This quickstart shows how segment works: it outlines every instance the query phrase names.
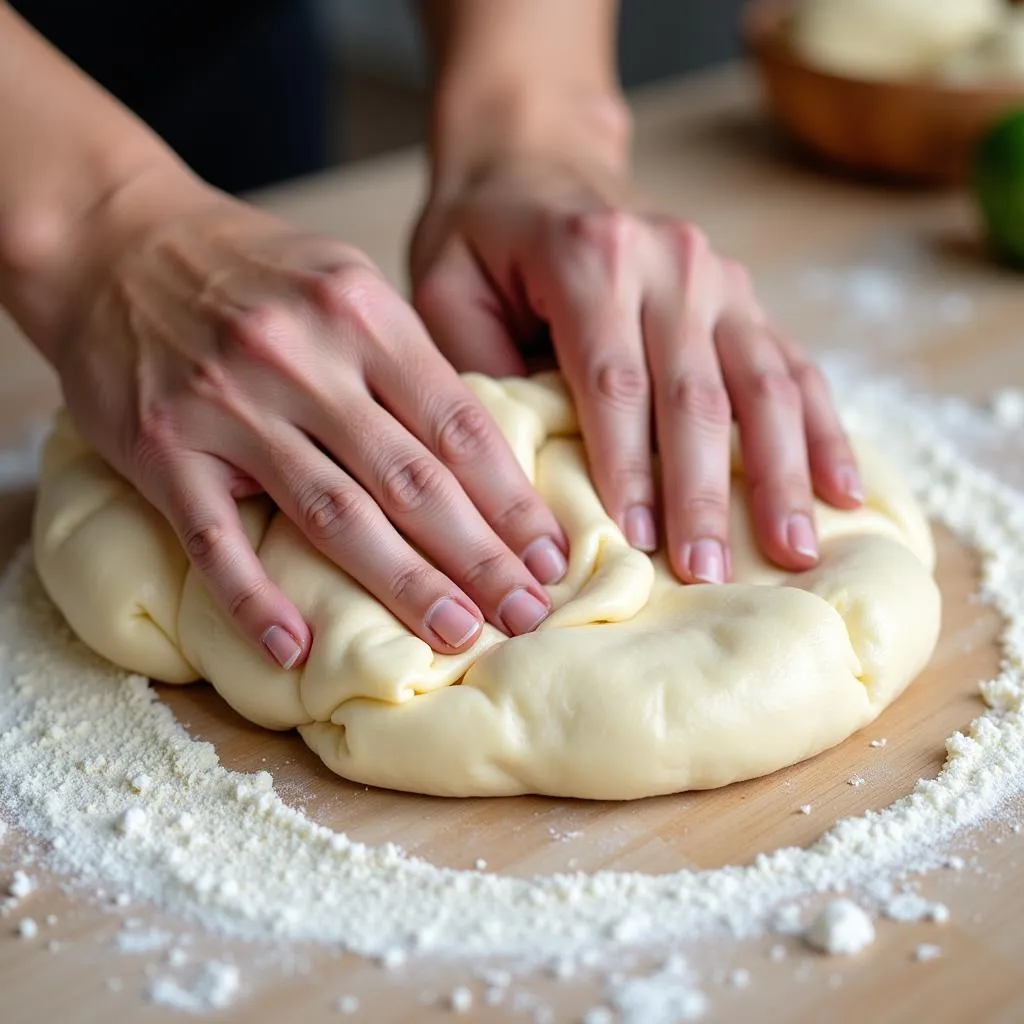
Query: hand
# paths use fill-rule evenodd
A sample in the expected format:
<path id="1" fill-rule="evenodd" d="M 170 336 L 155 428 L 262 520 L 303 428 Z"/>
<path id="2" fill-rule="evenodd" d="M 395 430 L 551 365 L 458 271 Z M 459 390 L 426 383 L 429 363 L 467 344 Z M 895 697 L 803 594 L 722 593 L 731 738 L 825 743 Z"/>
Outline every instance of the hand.
<path id="1" fill-rule="evenodd" d="M 52 348 L 70 412 L 81 433 L 169 519 L 196 569 L 244 634 L 287 669 L 299 663 L 310 650 L 310 630 L 295 606 L 268 577 L 242 528 L 235 500 L 265 491 L 324 554 L 359 582 L 439 653 L 465 648 L 478 634 L 484 617 L 513 635 L 532 630 L 551 608 L 543 586 L 564 574 L 566 541 L 555 519 L 533 490 L 493 421 L 433 345 L 419 320 L 363 254 L 337 241 L 308 234 L 185 177 L 149 174 L 116 193 L 89 227 L 86 266 L 60 311 Z"/>
<path id="2" fill-rule="evenodd" d="M 546 331 L 577 406 L 595 483 L 605 505 L 632 545 L 647 552 L 657 548 L 660 519 L 671 563 L 682 581 L 714 583 L 729 578 L 728 517 L 731 421 L 737 419 L 759 543 L 768 558 L 791 570 L 809 569 L 818 559 L 811 491 L 840 508 L 855 508 L 862 500 L 856 464 L 820 373 L 760 310 L 744 268 L 715 254 L 700 231 L 685 221 L 643 213 L 628 197 L 621 175 L 568 160 L 546 159 L 534 151 L 527 161 L 503 156 L 452 183 L 439 176 L 414 236 L 411 259 L 415 305 L 432 336 L 457 369 L 500 375 L 524 373 L 524 352 Z M 652 461 L 652 411 L 656 446 L 661 458 L 663 510 L 656 509 Z"/>

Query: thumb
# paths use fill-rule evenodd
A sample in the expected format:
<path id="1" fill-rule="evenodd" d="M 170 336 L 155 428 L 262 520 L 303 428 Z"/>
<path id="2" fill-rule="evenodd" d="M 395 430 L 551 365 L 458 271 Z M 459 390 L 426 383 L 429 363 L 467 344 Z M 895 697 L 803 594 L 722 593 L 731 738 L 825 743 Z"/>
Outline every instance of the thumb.
<path id="1" fill-rule="evenodd" d="M 437 347 L 458 372 L 480 372 L 495 377 L 522 375 L 527 369 L 502 314 L 502 301 L 476 261 L 462 243 L 446 248 L 414 289 L 413 304 Z"/>

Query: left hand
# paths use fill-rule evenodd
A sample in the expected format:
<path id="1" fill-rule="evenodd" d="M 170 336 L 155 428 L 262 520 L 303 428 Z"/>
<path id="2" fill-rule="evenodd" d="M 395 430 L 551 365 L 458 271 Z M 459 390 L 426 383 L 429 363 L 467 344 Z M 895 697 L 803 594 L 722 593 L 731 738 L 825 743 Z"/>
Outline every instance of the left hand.
<path id="1" fill-rule="evenodd" d="M 855 461 L 820 371 L 773 325 L 757 303 L 745 268 L 714 253 L 704 235 L 688 221 L 643 212 L 618 175 L 531 156 L 530 160 L 499 159 L 455 188 L 436 186 L 416 230 L 412 251 L 413 302 L 438 346 L 458 370 L 501 376 L 525 373 L 524 353 L 546 332 L 575 401 L 595 483 L 606 508 L 635 548 L 652 551 L 663 533 L 673 570 L 686 582 L 723 582 L 729 578 L 728 516 L 731 422 L 737 420 L 751 498 L 755 533 L 764 554 L 782 567 L 798 571 L 813 567 L 818 557 L 811 494 L 841 508 L 854 508 L 863 501 Z M 657 509 L 651 452 L 660 451 L 663 509 Z"/>

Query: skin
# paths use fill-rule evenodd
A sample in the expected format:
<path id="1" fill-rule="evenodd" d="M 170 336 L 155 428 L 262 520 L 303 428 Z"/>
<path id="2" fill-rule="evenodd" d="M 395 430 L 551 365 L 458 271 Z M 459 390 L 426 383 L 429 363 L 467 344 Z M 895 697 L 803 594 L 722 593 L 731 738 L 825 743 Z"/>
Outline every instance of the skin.
<path id="1" fill-rule="evenodd" d="M 492 420 L 458 378 L 457 371 L 523 373 L 525 350 L 548 340 L 576 400 L 599 494 L 633 545 L 651 551 L 663 536 L 680 579 L 715 583 L 728 578 L 729 432 L 735 417 L 753 489 L 756 533 L 768 557 L 791 569 L 809 568 L 818 557 L 811 513 L 812 493 L 847 509 L 861 501 L 855 464 L 819 374 L 761 313 L 743 268 L 717 256 L 695 226 L 651 212 L 629 184 L 629 117 L 613 75 L 615 4 L 603 0 L 438 0 L 421 4 L 438 63 L 433 110 L 430 193 L 411 244 L 412 306 L 400 297 L 365 255 L 338 240 L 304 232 L 201 182 L 137 120 L 64 60 L 0 2 L 0 301 L 60 375 L 69 411 L 81 434 L 166 516 L 211 591 L 250 641 L 287 669 L 303 663 L 313 638 L 299 611 L 268 578 L 241 527 L 235 499 L 266 491 L 317 546 L 440 653 L 470 646 L 485 618 L 512 635 L 533 630 L 551 609 L 544 587 L 564 575 L 568 546 L 557 521 L 532 489 Z M 655 442 L 661 456 L 664 501 L 656 507 L 650 453 Z"/>

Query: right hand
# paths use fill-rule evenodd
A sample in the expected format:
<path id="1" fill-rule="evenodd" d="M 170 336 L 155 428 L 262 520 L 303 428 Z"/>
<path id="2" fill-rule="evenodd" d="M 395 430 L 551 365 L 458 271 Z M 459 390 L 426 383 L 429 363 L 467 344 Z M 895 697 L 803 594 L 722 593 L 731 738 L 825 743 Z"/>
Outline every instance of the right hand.
<path id="1" fill-rule="evenodd" d="M 354 578 L 437 651 L 450 654 L 473 643 L 485 618 L 512 636 L 533 630 L 551 609 L 543 587 L 565 574 L 567 542 L 556 520 L 536 494 L 490 416 L 434 346 L 417 316 L 364 255 L 339 241 L 310 234 L 176 172 L 141 176 L 109 199 L 89 228 L 86 260 L 60 309 L 52 351 L 70 413 L 81 434 L 169 520 L 197 571 L 242 632 L 286 669 L 301 663 L 309 652 L 311 633 L 298 610 L 267 574 L 242 529 L 235 499 L 265 491 L 323 554 Z"/>

